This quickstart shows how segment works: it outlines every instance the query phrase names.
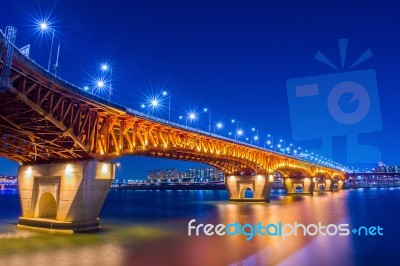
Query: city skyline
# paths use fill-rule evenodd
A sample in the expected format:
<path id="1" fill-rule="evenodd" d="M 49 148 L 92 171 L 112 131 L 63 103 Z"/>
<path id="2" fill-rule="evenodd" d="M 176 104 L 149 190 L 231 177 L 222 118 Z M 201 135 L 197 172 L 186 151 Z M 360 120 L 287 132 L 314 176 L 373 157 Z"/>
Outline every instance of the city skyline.
<path id="1" fill-rule="evenodd" d="M 23 17 L 5 15 L 0 18 L 1 27 L 12 25 L 18 28 L 17 43 L 18 48 L 31 43 L 31 58 L 46 68 L 48 60 L 51 36 L 37 33 L 37 22 L 48 17 L 50 27 L 56 30 L 56 42 L 61 42 L 59 77 L 82 87 L 91 83 L 90 76 L 96 76 L 101 63 L 108 62 L 113 70 L 113 93 L 110 100 L 140 111 L 147 96 L 168 91 L 170 108 L 164 98 L 164 110 L 153 115 L 166 119 L 171 115 L 171 120 L 180 123 L 179 117 L 189 110 L 197 108 L 201 118 L 194 126 L 206 131 L 210 130 L 209 114 L 213 123 L 223 120 L 226 128 L 218 132 L 227 136 L 229 124 L 230 132 L 239 127 L 231 124 L 231 119 L 236 119 L 245 130 L 246 137 L 255 137 L 250 128 L 256 127 L 261 141 L 267 141 L 267 134 L 273 134 L 276 143 L 280 138 L 301 147 L 305 145 L 293 142 L 285 84 L 286 80 L 293 77 L 331 73 L 330 69 L 314 60 L 315 53 L 321 49 L 337 62 L 337 39 L 345 37 L 350 38 L 348 57 L 355 60 L 358 53 L 370 47 L 375 55 L 373 59 L 364 63 L 359 69 L 372 68 L 377 70 L 381 102 L 381 111 L 383 119 L 383 131 L 363 134 L 359 141 L 375 144 L 382 153 L 382 160 L 389 164 L 396 164 L 396 150 L 400 146 L 395 136 L 399 126 L 389 122 L 397 115 L 390 110 L 396 95 L 390 84 L 395 84 L 397 79 L 389 68 L 399 55 L 394 49 L 399 41 L 397 37 L 390 34 L 393 20 L 392 11 L 373 4 L 359 5 L 353 2 L 342 8 L 353 15 L 334 22 L 328 21 L 341 12 L 339 4 L 312 7 L 320 12 L 311 12 L 308 5 L 287 7 L 281 3 L 272 5 L 255 3 L 259 8 L 234 4 L 227 6 L 220 4 L 211 7 L 208 2 L 200 7 L 188 4 L 179 7 L 186 12 L 175 12 L 173 6 L 132 3 L 129 9 L 139 16 L 130 21 L 123 17 L 111 16 L 112 23 L 102 19 L 111 14 L 125 13 L 118 4 L 111 6 L 113 13 L 100 1 L 92 13 L 83 15 L 80 10 L 88 10 L 88 3 L 81 3 L 79 10 L 75 8 L 78 4 L 72 0 L 61 3 L 15 1 L 6 5 L 13 13 L 30 14 Z M 150 165 L 155 163 L 163 167 L 187 168 L 195 164 L 165 160 L 136 157 L 121 158 L 120 174 L 127 175 L 134 172 L 146 173 Z M 335 139 L 336 147 L 341 147 L 333 154 L 339 161 L 346 164 L 345 141 L 340 137 Z M 5 174 L 16 174 L 16 164 L 0 159 Z M 372 31 L 367 19 L 369 13 L 382 18 Z M 272 10 L 279 11 L 288 8 L 293 17 L 278 18 Z M 319 145 L 318 138 L 305 144 L 311 150 Z M 238 107 L 251 103 L 244 116 Z M 299 19 L 310 13 L 315 14 L 315 18 Z M 224 21 L 218 15 L 218 10 L 224 10 Z M 372 164 L 352 164 L 361 167 L 372 167 Z M 155 19 L 153 11 L 158 11 L 161 15 Z M 318 32 L 319 40 L 314 42 L 313 37 Z M 329 18 L 322 19 L 329 9 Z M 209 108 L 209 113 L 202 112 L 203 108 Z M 121 30 L 119 25 L 129 26 Z M 384 46 L 378 42 L 384 40 Z M 187 20 L 187 25 L 180 23 Z M 301 25 L 294 25 L 295 20 Z M 292 43 L 299 36 L 298 42 Z"/>

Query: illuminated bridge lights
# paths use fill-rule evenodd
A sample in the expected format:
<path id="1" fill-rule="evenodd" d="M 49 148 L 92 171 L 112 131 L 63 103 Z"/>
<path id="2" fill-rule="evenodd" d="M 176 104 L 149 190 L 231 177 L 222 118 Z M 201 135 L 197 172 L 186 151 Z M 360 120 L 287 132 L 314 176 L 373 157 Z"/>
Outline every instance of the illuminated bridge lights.
<path id="1" fill-rule="evenodd" d="M 318 171 L 323 171 L 332 176 L 334 174 L 343 175 L 342 171 L 323 165 L 306 161 L 298 158 L 268 150 L 244 143 L 155 118 L 145 114 L 119 106 L 110 106 L 107 101 L 95 96 L 54 77 L 49 78 L 49 73 L 44 74 L 35 63 L 24 57 L 17 50 L 14 57 L 11 75 L 14 86 L 11 90 L 3 94 L 0 106 L 0 116 L 7 117 L 9 123 L 4 120 L 0 120 L 0 138 L 0 144 L 5 148 L 0 152 L 0 156 L 23 163 L 39 162 L 43 163 L 64 160 L 94 159 L 104 161 L 108 161 L 124 155 L 141 155 L 145 156 L 170 157 L 172 151 L 177 158 L 202 162 L 219 168 L 226 173 L 240 173 L 244 168 L 254 173 L 266 175 L 272 170 L 291 168 L 312 174 Z M 34 141 L 30 138 L 29 134 L 21 135 L 20 132 L 31 132 L 35 137 Z M 189 113 L 188 118 L 193 120 L 198 117 L 193 113 Z M 244 134 L 243 129 L 238 129 L 237 136 Z M 18 136 L 18 138 L 4 137 L 8 135 Z M 41 134 L 45 127 L 48 134 Z M 9 111 L 5 112 L 1 110 L 18 110 L 18 112 Z M 24 142 L 23 148 L 16 149 L 13 147 L 21 147 Z M 10 128 L 6 133 L 4 127 Z M 16 114 L 24 114 L 23 118 Z M 41 117 L 42 119 L 27 119 Z"/>

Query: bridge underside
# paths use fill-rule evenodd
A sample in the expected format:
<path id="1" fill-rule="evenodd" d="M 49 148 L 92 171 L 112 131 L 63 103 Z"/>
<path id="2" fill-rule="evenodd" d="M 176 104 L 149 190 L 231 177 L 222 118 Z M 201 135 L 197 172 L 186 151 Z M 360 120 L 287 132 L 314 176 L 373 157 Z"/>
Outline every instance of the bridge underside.
<path id="1" fill-rule="evenodd" d="M 312 193 L 315 188 L 314 179 L 319 172 L 327 173 L 327 180 L 336 174 L 342 177 L 343 173 L 328 166 L 317 165 L 303 160 L 260 148 L 150 117 L 130 109 L 115 105 L 56 78 L 25 57 L 15 50 L 11 72 L 12 88 L 0 87 L 0 156 L 13 160 L 21 164 L 18 175 L 23 213 L 19 223 L 23 226 L 30 226 L 68 228 L 78 230 L 98 227 L 97 215 L 114 175 L 114 171 L 104 174 L 103 167 L 112 169 L 108 162 L 125 155 L 138 155 L 201 162 L 221 169 L 229 177 L 226 183 L 231 200 L 268 201 L 272 182 L 269 178 L 274 171 L 281 173 L 288 193 L 297 193 L 297 187 L 301 187 L 303 193 Z M 244 198 L 247 189 L 253 191 L 253 197 L 249 199 Z M 4 49 L 3 43 L 0 43 L 0 49 Z M 0 69 L 4 66 L 0 59 Z"/>

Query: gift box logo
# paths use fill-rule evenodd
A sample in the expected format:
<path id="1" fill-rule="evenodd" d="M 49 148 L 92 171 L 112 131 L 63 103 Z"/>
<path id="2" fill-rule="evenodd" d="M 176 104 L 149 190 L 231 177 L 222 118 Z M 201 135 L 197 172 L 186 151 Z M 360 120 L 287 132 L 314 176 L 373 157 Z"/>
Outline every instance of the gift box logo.
<path id="1" fill-rule="evenodd" d="M 382 124 L 377 83 L 375 69 L 353 71 L 352 69 L 372 56 L 372 51 L 368 49 L 345 71 L 345 61 L 347 46 L 347 40 L 340 39 L 339 44 L 341 59 L 341 72 L 330 74 L 297 78 L 286 81 L 293 138 L 298 141 L 321 139 L 322 146 L 320 152 L 326 156 L 332 159 L 332 139 L 336 136 L 347 135 L 347 163 L 367 163 L 379 161 L 381 156 L 378 149 L 370 145 L 358 145 L 358 134 L 382 130 Z M 319 50 L 315 58 L 325 64 L 338 71 L 340 70 Z"/>

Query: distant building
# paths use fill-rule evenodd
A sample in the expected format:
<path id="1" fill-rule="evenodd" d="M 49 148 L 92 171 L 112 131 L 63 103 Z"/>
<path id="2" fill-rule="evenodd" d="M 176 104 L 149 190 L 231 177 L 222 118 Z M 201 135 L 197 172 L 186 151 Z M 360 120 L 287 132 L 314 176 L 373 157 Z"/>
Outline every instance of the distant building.
<path id="1" fill-rule="evenodd" d="M 400 172 L 400 166 L 388 166 L 385 164 L 381 162 L 379 162 L 377 166 L 374 168 L 372 168 L 372 172 L 373 172 L 386 173 L 384 172 L 393 173 Z"/>
<path id="2" fill-rule="evenodd" d="M 223 181 L 225 175 L 221 171 L 215 168 L 190 168 L 188 171 L 181 172 L 176 169 L 154 170 L 148 172 L 148 181 L 153 182 L 204 182 L 219 181 Z"/>
<path id="3" fill-rule="evenodd" d="M 0 189 L 15 188 L 17 188 L 17 178 L 16 176 L 12 176 L 0 175 Z"/>

